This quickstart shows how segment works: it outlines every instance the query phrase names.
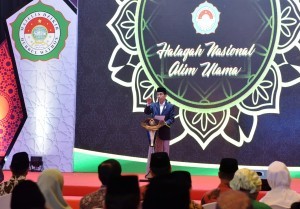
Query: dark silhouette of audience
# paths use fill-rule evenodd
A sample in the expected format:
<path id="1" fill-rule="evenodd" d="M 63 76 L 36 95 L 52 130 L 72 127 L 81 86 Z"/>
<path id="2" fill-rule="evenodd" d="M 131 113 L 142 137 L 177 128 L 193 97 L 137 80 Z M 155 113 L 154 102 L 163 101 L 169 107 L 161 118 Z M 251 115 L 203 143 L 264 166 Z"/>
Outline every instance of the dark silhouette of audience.
<path id="1" fill-rule="evenodd" d="M 191 192 L 192 186 L 192 181 L 190 173 L 187 171 L 173 171 L 172 174 L 173 177 L 176 182 L 183 184 L 184 187 L 187 187 Z M 192 200 L 191 200 L 189 205 L 189 209 L 202 209 L 202 206 L 194 201 Z"/>
<path id="2" fill-rule="evenodd" d="M 177 177 L 172 174 L 159 176 L 151 180 L 146 191 L 144 200 L 142 205 L 143 209 L 189 209 L 190 201 L 190 193 L 189 188 L 186 183 L 179 182 Z"/>
<path id="3" fill-rule="evenodd" d="M 291 205 L 290 209 L 300 209 L 300 202 L 295 202 Z"/>
<path id="4" fill-rule="evenodd" d="M 111 159 L 103 161 L 98 167 L 98 175 L 99 179 L 102 184 L 100 189 L 83 197 L 80 201 L 80 209 L 91 209 L 95 208 L 116 209 L 203 209 L 202 205 L 198 204 L 190 198 L 190 194 L 192 186 L 192 181 L 190 173 L 186 171 L 175 171 L 171 172 L 171 166 L 168 154 L 164 152 L 158 152 L 151 155 L 150 171 L 153 178 L 151 178 L 148 185 L 140 188 L 137 176 L 121 176 L 122 169 L 120 164 L 117 160 Z M 12 172 L 12 176 L 10 180 L 0 184 L 0 195 L 12 193 L 11 202 L 11 209 L 71 209 L 64 199 L 62 191 L 64 182 L 62 173 L 56 169 L 48 169 L 41 173 L 38 179 L 38 183 L 26 179 L 29 167 L 29 160 L 26 151 L 14 154 L 10 168 Z M 206 193 L 201 200 L 202 204 L 216 202 L 216 209 L 271 209 L 270 205 L 256 200 L 258 193 L 261 189 L 262 185 L 262 181 L 256 172 L 247 168 L 239 169 L 237 160 L 232 158 L 223 158 L 220 163 L 219 171 L 218 175 L 221 182 L 217 188 Z M 268 176 L 268 181 L 272 189 L 263 199 L 276 203 L 283 198 L 285 201 L 283 207 L 293 209 L 300 209 L 300 201 L 297 201 L 300 195 L 296 192 L 290 189 L 291 178 L 288 170 L 284 163 L 276 161 L 269 165 Z M 296 200 L 291 205 L 287 206 L 292 200 Z M 291 194 L 293 198 L 289 198 L 286 194 Z M 141 205 L 141 196 L 143 201 Z"/>
<path id="5" fill-rule="evenodd" d="M 152 177 L 164 175 L 169 174 L 171 171 L 171 166 L 169 157 L 167 153 L 165 152 L 157 152 L 151 154 L 150 168 L 150 172 L 152 176 Z"/>
<path id="6" fill-rule="evenodd" d="M 29 161 L 28 154 L 25 152 L 20 152 L 14 154 L 11 162 L 10 169 L 12 173 L 12 177 L 7 181 L 1 183 L 0 186 L 0 196 L 11 193 L 15 186 L 19 183 L 25 180 L 29 169 Z"/>
<path id="7" fill-rule="evenodd" d="M 229 190 L 231 190 L 229 183 L 232 179 L 234 175 L 234 174 L 238 169 L 238 162 L 236 159 L 232 158 L 225 158 L 221 159 L 218 175 L 220 180 L 220 183 L 216 189 L 206 192 L 203 196 L 201 200 L 201 204 L 203 205 L 209 203 L 216 202 L 220 194 Z"/>
<path id="8" fill-rule="evenodd" d="M 110 178 L 114 178 L 120 176 L 122 171 L 120 163 L 116 160 L 112 159 L 110 159 L 103 161 L 98 167 L 98 177 L 100 181 L 102 184 L 99 190 L 96 191 L 86 195 L 80 201 L 80 209 L 91 209 L 95 207 L 101 208 L 104 206 L 104 202 L 106 193 L 106 187 L 108 183 Z"/>
<path id="9" fill-rule="evenodd" d="M 169 157 L 167 153 L 165 152 L 157 152 L 151 154 L 150 167 L 150 174 L 152 177 L 152 179 L 159 176 L 166 175 L 171 173 L 171 166 Z M 141 196 L 141 200 L 143 200 L 148 185 L 144 185 L 140 187 Z"/>
<path id="10" fill-rule="evenodd" d="M 39 188 L 36 183 L 30 180 L 25 180 L 16 185 L 12 192 L 11 203 L 11 209 L 46 209 L 45 205 L 46 203 L 45 199 Z"/>
<path id="11" fill-rule="evenodd" d="M 105 209 L 138 209 L 140 201 L 140 193 L 138 181 L 138 177 L 136 176 L 118 176 L 120 177 L 111 178 L 108 183 L 107 188 L 107 190 L 105 198 Z"/>
<path id="12" fill-rule="evenodd" d="M 0 166 L 0 183 L 4 180 L 4 176 L 1 164 Z"/>

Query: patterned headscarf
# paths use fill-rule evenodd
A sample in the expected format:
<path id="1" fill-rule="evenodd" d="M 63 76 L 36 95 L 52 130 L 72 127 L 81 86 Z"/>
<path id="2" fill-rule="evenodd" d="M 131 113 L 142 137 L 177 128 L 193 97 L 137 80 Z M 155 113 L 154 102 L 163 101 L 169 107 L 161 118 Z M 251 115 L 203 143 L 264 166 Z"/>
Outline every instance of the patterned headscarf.
<path id="1" fill-rule="evenodd" d="M 260 178 L 256 172 L 246 168 L 242 168 L 242 169 L 237 170 L 231 182 L 230 183 L 230 187 L 234 190 L 245 190 L 249 192 L 251 194 L 258 192 L 261 190 L 262 182 Z"/>

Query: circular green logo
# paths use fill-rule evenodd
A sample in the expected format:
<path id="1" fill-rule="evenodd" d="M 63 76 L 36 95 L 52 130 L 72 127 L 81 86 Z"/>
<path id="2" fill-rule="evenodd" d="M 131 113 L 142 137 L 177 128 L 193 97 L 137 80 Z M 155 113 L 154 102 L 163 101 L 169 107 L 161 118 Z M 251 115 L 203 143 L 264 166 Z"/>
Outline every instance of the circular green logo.
<path id="1" fill-rule="evenodd" d="M 34 5 L 27 8 L 24 12 L 19 15 L 15 21 L 11 24 L 12 26 L 13 39 L 14 39 L 16 48 L 19 52 L 23 59 L 28 59 L 33 61 L 42 60 L 44 61 L 55 58 L 59 58 L 59 54 L 63 49 L 65 45 L 65 42 L 68 36 L 68 29 L 69 23 L 64 17 L 61 12 L 56 11 L 52 6 L 46 5 L 41 2 Z"/>

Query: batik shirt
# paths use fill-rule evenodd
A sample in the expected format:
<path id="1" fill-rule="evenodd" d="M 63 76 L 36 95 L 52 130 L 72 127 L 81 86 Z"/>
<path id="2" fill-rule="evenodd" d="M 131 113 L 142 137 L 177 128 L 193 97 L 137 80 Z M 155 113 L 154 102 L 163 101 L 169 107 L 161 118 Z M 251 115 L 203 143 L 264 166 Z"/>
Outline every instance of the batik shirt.
<path id="1" fill-rule="evenodd" d="M 16 177 L 17 176 L 12 176 L 9 180 L 0 184 L 0 196 L 1 196 L 12 193 L 12 191 L 16 185 L 22 181 L 24 181 L 26 178 L 26 176 L 22 176 Z"/>
<path id="2" fill-rule="evenodd" d="M 104 207 L 104 203 L 106 192 L 106 187 L 102 185 L 99 190 L 89 194 L 83 197 L 80 201 L 80 209 L 87 209 L 98 208 L 102 208 Z"/>
<path id="3" fill-rule="evenodd" d="M 230 185 L 229 187 L 229 183 L 223 183 L 221 182 L 217 188 L 204 194 L 203 199 L 202 197 L 201 203 L 202 205 L 214 202 L 216 202 L 218 197 L 219 197 L 220 194 L 226 191 L 231 190 Z"/>

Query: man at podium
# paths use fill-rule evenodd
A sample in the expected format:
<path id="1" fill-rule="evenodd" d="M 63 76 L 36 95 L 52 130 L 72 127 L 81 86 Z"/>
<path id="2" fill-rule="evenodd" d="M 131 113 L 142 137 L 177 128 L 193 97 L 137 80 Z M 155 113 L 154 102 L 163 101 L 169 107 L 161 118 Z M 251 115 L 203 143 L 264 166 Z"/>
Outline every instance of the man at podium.
<path id="1" fill-rule="evenodd" d="M 156 133 L 155 143 L 154 146 L 154 152 L 165 152 L 169 154 L 169 142 L 171 139 L 170 127 L 174 122 L 175 118 L 174 107 L 171 103 L 166 100 L 167 94 L 166 89 L 160 86 L 157 90 L 157 102 L 153 102 L 152 98 L 147 98 L 147 105 L 144 110 L 144 114 L 151 115 L 151 117 L 159 120 L 164 120 L 164 125 L 161 127 L 159 129 Z M 149 168 L 149 161 L 151 154 L 153 151 L 149 148 L 148 158 L 147 171 Z"/>

